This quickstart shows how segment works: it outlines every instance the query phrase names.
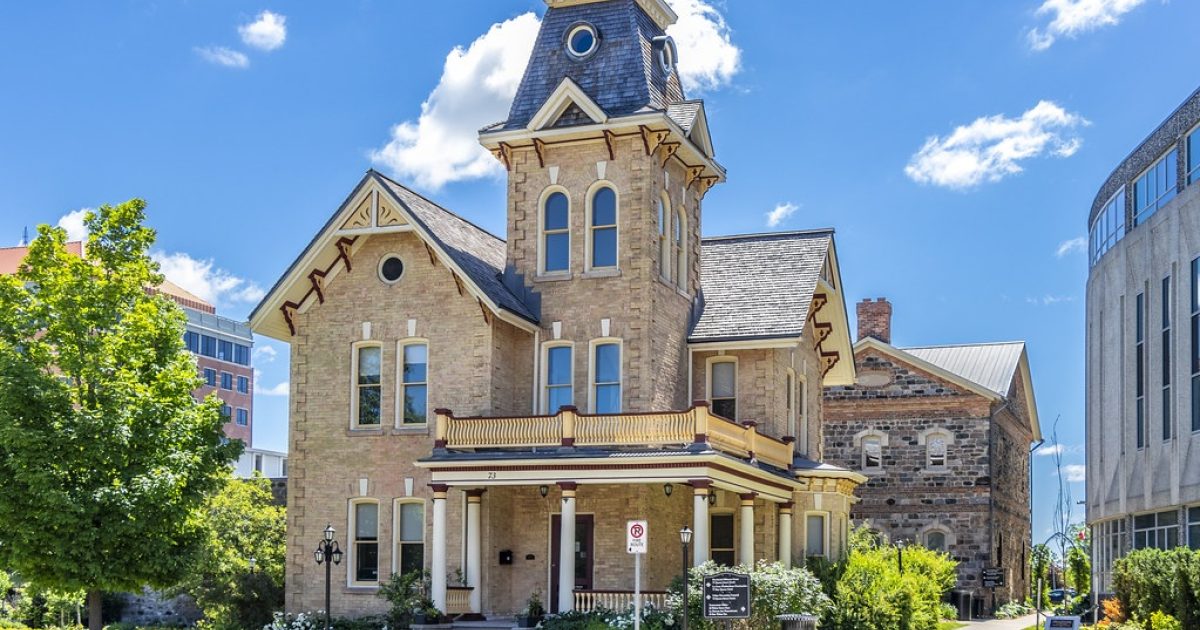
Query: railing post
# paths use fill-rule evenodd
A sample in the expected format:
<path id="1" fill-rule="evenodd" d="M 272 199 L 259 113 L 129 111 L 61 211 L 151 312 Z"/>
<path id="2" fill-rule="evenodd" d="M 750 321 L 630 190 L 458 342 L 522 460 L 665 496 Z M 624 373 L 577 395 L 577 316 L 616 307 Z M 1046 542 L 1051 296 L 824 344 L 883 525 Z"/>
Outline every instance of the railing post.
<path id="1" fill-rule="evenodd" d="M 566 448 L 574 448 L 576 433 L 577 407 L 572 406 L 562 406 L 558 413 L 561 423 L 561 428 L 562 432 L 561 439 L 561 447 Z"/>
<path id="2" fill-rule="evenodd" d="M 435 437 L 434 449 L 443 449 L 447 448 L 448 444 L 449 424 L 453 416 L 451 409 L 440 408 L 433 410 L 436 416 Z"/>
<path id="3" fill-rule="evenodd" d="M 695 401 L 690 411 L 693 422 L 693 428 L 694 434 L 693 443 L 688 447 L 688 451 L 701 452 L 708 450 L 708 439 L 709 423 L 710 419 L 708 401 Z"/>

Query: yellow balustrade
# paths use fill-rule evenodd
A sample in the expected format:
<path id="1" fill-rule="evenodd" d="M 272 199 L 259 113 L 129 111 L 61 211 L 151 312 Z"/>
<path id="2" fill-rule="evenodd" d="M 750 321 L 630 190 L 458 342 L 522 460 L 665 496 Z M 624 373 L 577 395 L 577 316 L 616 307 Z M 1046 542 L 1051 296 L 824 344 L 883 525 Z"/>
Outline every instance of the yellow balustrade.
<path id="1" fill-rule="evenodd" d="M 633 591 L 620 591 L 578 590 L 573 592 L 575 597 L 575 609 L 582 612 L 588 612 L 599 609 L 603 609 L 620 612 L 628 609 L 633 606 L 634 596 Z M 667 608 L 667 593 L 659 591 L 642 592 L 643 607 L 651 606 L 660 610 Z"/>
<path id="2" fill-rule="evenodd" d="M 677 413 L 580 416 L 576 422 L 575 445 L 635 444 L 657 446 L 672 444 L 688 444 L 694 440 L 694 422 L 689 412 Z"/>
<path id="3" fill-rule="evenodd" d="M 447 587 L 445 615 L 456 615 L 473 613 L 479 611 L 472 611 L 470 605 L 471 587 Z"/>

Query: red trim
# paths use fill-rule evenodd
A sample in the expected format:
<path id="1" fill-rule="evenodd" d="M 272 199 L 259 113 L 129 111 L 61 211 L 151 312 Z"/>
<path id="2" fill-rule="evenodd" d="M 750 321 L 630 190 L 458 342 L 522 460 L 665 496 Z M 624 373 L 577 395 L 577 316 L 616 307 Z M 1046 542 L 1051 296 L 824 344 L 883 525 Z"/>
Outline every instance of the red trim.
<path id="1" fill-rule="evenodd" d="M 573 447 L 575 443 L 575 437 L 565 437 L 561 439 L 561 445 L 567 447 Z"/>
<path id="2" fill-rule="evenodd" d="M 494 463 L 484 461 L 475 466 L 443 466 L 431 467 L 431 472 L 477 472 L 481 470 L 514 472 L 533 471 L 551 472 L 558 471 L 587 470 L 667 470 L 692 467 L 698 465 L 725 472 L 743 479 L 751 480 L 764 485 L 786 491 L 793 491 L 794 487 L 757 477 L 751 476 L 732 468 L 718 464 L 705 462 L 646 464 L 637 465 L 623 464 L 601 465 L 533 465 L 511 466 L 488 466 Z M 559 482 L 560 484 L 574 482 Z"/>
<path id="3" fill-rule="evenodd" d="M 740 493 L 739 498 L 743 501 L 753 501 L 757 497 L 757 493 L 751 492 L 746 493 Z"/>
<path id="4" fill-rule="evenodd" d="M 560 488 L 562 490 L 572 491 L 576 490 L 578 486 L 577 482 L 569 481 L 560 481 L 556 483 Z"/>
<path id="5" fill-rule="evenodd" d="M 447 442 L 448 441 L 439 439 L 440 440 L 435 440 L 434 444 L 435 448 L 441 448 L 443 449 L 447 447 Z"/>
<path id="6" fill-rule="evenodd" d="M 693 488 L 702 489 L 709 489 L 712 485 L 712 480 L 698 479 L 696 480 L 691 480 L 688 482 Z"/>
<path id="7" fill-rule="evenodd" d="M 486 491 L 486 489 L 482 488 L 465 489 L 464 493 L 469 497 L 481 497 Z"/>
<path id="8" fill-rule="evenodd" d="M 447 484 L 430 483 L 429 486 L 433 492 L 448 492 L 450 486 Z"/>

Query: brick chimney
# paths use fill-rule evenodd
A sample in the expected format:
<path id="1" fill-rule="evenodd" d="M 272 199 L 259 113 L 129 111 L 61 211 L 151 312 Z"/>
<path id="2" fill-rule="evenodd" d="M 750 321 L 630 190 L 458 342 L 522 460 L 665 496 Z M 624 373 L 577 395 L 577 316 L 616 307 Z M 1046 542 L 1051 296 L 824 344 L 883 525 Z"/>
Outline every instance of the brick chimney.
<path id="1" fill-rule="evenodd" d="M 869 298 L 863 300 L 857 304 L 857 317 L 858 341 L 868 337 L 873 337 L 880 341 L 890 344 L 891 334 L 892 304 L 885 298 L 881 297 L 873 301 Z"/>

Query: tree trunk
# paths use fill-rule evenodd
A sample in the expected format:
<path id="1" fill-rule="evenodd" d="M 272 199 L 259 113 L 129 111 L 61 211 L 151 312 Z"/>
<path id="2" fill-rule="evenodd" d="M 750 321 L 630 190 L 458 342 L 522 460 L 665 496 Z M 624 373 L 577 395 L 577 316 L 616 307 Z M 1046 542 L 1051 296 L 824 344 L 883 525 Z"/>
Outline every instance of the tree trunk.
<path id="1" fill-rule="evenodd" d="M 88 591 L 87 597 L 89 621 L 88 626 L 88 630 L 102 630 L 103 626 L 102 613 L 102 592 L 97 589 Z"/>

